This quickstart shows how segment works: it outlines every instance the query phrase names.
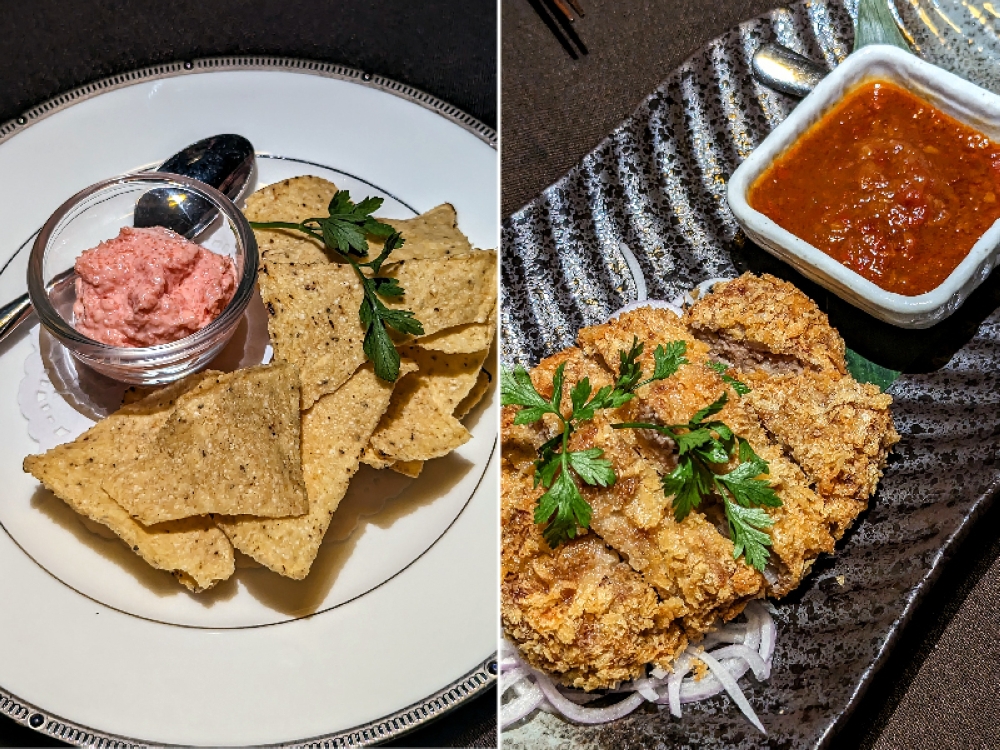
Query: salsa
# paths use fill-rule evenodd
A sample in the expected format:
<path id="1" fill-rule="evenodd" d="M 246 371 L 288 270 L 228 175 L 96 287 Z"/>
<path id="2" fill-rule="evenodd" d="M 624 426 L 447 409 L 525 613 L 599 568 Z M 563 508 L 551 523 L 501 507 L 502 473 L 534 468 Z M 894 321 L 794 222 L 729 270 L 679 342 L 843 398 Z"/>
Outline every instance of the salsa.
<path id="1" fill-rule="evenodd" d="M 893 83 L 872 80 L 857 87 L 804 134 L 751 185 L 748 203 L 781 226 L 887 291 L 914 297 L 940 285 L 968 254 L 975 243 L 1000 216 L 1000 145 Z"/>

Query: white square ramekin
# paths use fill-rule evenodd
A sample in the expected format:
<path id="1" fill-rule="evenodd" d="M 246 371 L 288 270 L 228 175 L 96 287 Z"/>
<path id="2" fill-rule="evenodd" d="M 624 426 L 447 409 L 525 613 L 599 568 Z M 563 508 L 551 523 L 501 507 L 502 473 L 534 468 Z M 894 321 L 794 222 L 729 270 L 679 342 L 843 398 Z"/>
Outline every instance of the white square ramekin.
<path id="1" fill-rule="evenodd" d="M 727 198 L 736 220 L 754 242 L 848 302 L 882 320 L 904 328 L 927 328 L 950 316 L 988 276 L 997 262 L 1000 245 L 1000 219 L 983 234 L 960 264 L 938 287 L 924 294 L 909 297 L 884 290 L 750 207 L 746 199 L 750 186 L 767 167 L 859 83 L 872 79 L 886 80 L 903 87 L 959 121 L 1000 143 L 1000 97 L 895 47 L 875 44 L 852 54 L 815 88 L 736 170 L 728 183 Z"/>

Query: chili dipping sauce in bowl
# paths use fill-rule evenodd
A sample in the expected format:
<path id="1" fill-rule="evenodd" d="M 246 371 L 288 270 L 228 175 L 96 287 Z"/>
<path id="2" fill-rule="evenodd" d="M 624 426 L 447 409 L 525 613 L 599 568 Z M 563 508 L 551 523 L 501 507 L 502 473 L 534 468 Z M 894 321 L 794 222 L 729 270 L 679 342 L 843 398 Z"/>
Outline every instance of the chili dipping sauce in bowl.
<path id="1" fill-rule="evenodd" d="M 871 46 L 851 55 L 813 91 L 734 173 L 728 188 L 729 203 L 737 220 L 752 240 L 839 296 L 880 319 L 907 328 L 927 328 L 953 313 L 996 265 L 1000 233 L 1000 98 L 895 47 Z"/>
<path id="2" fill-rule="evenodd" d="M 41 323 L 76 359 L 107 376 L 129 384 L 158 385 L 174 381 L 207 365 L 233 336 L 253 295 L 258 265 L 257 245 L 246 218 L 226 196 L 209 186 L 186 177 L 161 173 L 140 173 L 113 178 L 84 189 L 62 205 L 45 224 L 34 244 L 28 266 L 28 291 Z M 133 227 L 137 201 L 152 191 L 172 190 L 170 195 L 205 200 L 219 215 L 193 242 L 163 227 Z"/>

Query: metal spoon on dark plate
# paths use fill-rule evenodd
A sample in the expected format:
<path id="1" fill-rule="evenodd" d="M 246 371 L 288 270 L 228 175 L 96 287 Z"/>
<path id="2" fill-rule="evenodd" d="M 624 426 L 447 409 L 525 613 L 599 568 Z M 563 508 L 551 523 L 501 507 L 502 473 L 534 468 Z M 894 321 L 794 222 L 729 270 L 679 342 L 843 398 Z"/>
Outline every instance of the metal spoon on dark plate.
<path id="1" fill-rule="evenodd" d="M 769 88 L 800 98 L 805 97 L 829 72 L 824 66 L 788 48 L 773 42 L 769 42 L 760 46 L 752 57 L 752 72 L 755 79 Z M 870 44 L 892 45 L 909 52 L 913 51 L 895 19 L 889 4 L 886 0 L 859 0 L 855 25 L 854 52 Z"/>
<path id="2" fill-rule="evenodd" d="M 234 202 L 240 201 L 249 187 L 255 164 L 254 147 L 245 137 L 234 134 L 220 134 L 201 140 L 185 148 L 151 171 L 176 174 L 192 178 L 216 188 Z M 199 196 L 179 189 L 159 188 L 148 192 L 137 201 L 134 216 L 134 227 L 164 227 L 193 241 L 213 224 L 218 214 L 215 208 Z M 29 296 L 25 294 L 0 308 L 0 342 L 31 314 L 33 308 Z M 74 268 L 70 268 L 52 278 L 46 288 L 50 293 L 72 282 L 76 276 Z"/>
<path id="3" fill-rule="evenodd" d="M 779 44 L 771 42 L 761 45 L 752 57 L 752 75 L 761 83 L 775 90 L 797 97 L 805 97 L 829 72 L 819 64 Z"/>

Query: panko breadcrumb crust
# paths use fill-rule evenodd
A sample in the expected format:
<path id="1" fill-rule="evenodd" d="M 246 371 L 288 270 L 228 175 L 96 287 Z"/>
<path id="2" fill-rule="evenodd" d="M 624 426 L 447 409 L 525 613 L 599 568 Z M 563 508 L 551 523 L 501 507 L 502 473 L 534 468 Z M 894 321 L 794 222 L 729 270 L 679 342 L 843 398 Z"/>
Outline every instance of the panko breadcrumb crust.
<path id="1" fill-rule="evenodd" d="M 666 309 L 642 308 L 579 332 L 578 345 L 543 360 L 530 374 L 537 391 L 550 397 L 555 368 L 565 364 L 564 408 L 573 385 L 587 376 L 595 389 L 615 381 L 620 351 L 629 349 L 635 336 L 643 343 L 642 371 L 652 372 L 655 346 L 685 340 L 688 363 L 670 378 L 641 387 L 636 398 L 619 409 L 602 411 L 572 434 L 571 450 L 601 447 L 618 477 L 612 488 L 581 488 L 593 511 L 590 529 L 553 551 L 532 518 L 543 488 L 533 486 L 536 449 L 559 429 L 553 416 L 531 425 L 514 425 L 516 407 L 504 407 L 502 418 L 502 625 L 528 662 L 569 685 L 587 690 L 611 687 L 641 675 L 649 663 L 667 669 L 682 650 L 736 615 L 754 598 L 786 595 L 800 583 L 819 554 L 831 551 L 875 491 L 890 448 L 898 439 L 889 410 L 891 397 L 847 375 L 843 341 L 817 306 L 796 287 L 772 277 L 747 275 L 718 285 L 680 318 Z M 726 392 L 730 400 L 718 416 L 769 462 L 769 480 L 784 504 L 771 510 L 771 560 L 762 574 L 734 555 L 720 502 L 709 499 L 678 524 L 659 480 L 676 465 L 672 445 L 643 431 L 611 429 L 613 423 L 638 421 L 679 424 Z M 729 373 L 752 387 L 742 398 L 706 363 L 711 360 L 730 364 Z"/>

